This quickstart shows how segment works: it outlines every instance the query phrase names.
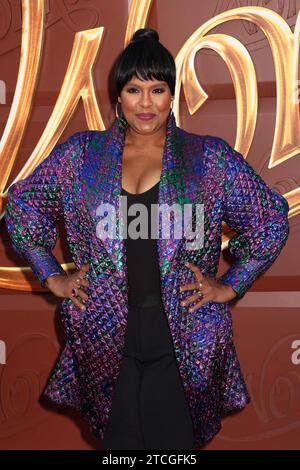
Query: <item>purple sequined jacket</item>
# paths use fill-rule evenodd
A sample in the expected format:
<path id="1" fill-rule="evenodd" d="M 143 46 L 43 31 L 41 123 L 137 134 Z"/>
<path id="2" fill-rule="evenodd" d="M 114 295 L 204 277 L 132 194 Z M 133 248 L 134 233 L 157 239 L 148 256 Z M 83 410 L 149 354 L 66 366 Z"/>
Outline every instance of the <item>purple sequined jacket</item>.
<path id="1" fill-rule="evenodd" d="M 269 187 L 244 158 L 223 139 L 215 136 L 194 134 L 177 127 L 173 111 L 168 118 L 159 191 L 159 204 L 204 203 L 204 242 L 202 248 L 187 251 L 184 238 L 162 238 L 157 240 L 163 302 L 169 324 L 180 374 L 193 420 L 195 437 L 195 450 L 199 449 L 220 430 L 222 417 L 232 411 L 243 408 L 250 400 L 233 341 L 232 321 L 229 304 L 210 301 L 191 313 L 179 303 L 192 292 L 179 292 L 179 286 L 195 281 L 194 274 L 184 263 L 189 261 L 197 265 L 205 276 L 216 277 L 221 249 L 222 221 L 226 222 L 236 233 L 227 246 L 236 261 L 218 280 L 233 287 L 240 299 L 257 278 L 271 266 L 285 244 L 289 233 L 288 216 L 288 203 L 284 197 Z M 96 234 L 97 219 L 95 212 L 100 203 L 107 202 L 117 207 L 121 192 L 122 158 L 126 123 L 120 118 L 106 131 L 84 131 L 75 133 L 65 142 L 57 145 L 44 161 L 25 179 L 9 187 L 6 214 L 6 225 L 15 250 L 24 257 L 43 286 L 46 278 L 55 273 L 65 273 L 52 253 L 57 239 L 57 220 L 63 217 L 72 258 L 78 270 L 84 263 L 91 263 L 87 277 L 90 285 L 85 289 L 89 296 L 85 311 L 81 312 L 68 298 L 62 300 L 60 315 L 66 336 L 66 343 L 44 392 L 53 402 L 76 409 L 86 418 L 93 435 L 103 438 L 112 402 L 112 395 L 121 364 L 128 309 L 128 289 L 125 244 L 121 238 L 101 240 Z"/>

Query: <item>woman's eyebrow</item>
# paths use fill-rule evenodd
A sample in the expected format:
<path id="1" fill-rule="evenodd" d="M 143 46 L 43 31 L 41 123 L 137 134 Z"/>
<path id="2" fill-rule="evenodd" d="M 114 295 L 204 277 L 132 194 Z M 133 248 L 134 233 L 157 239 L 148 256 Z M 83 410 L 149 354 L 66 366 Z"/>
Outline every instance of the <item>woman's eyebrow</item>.
<path id="1" fill-rule="evenodd" d="M 153 85 L 150 85 L 149 88 L 155 87 L 158 86 L 163 86 L 167 85 L 163 82 L 159 82 Z M 129 86 L 135 86 L 140 87 L 140 85 L 133 83 L 130 82 L 126 85 Z"/>

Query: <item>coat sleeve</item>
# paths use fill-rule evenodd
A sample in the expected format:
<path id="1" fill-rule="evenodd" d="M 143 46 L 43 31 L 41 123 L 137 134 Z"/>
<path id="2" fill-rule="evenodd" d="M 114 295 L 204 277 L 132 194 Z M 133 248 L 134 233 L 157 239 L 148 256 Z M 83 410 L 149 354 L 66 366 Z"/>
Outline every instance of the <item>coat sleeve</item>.
<path id="1" fill-rule="evenodd" d="M 66 274 L 60 264 L 52 253 L 56 243 L 58 235 L 57 222 L 63 216 L 62 189 L 63 174 L 69 177 L 70 163 L 82 151 L 81 132 L 76 132 L 64 142 L 55 146 L 52 151 L 36 168 L 33 173 L 24 179 L 13 184 L 8 189 L 8 196 L 5 217 L 5 222 L 14 250 L 26 260 L 42 286 L 45 287 L 45 282 L 48 277 L 55 274 Z"/>
<path id="2" fill-rule="evenodd" d="M 288 213 L 289 207 L 287 200 L 280 194 L 268 186 L 241 154 L 234 150 L 227 142 L 222 139 L 222 151 L 225 164 L 223 220 L 236 232 L 235 236 L 229 240 L 228 249 L 235 259 L 233 265 L 217 280 L 222 283 L 230 285 L 237 294 L 236 298 L 241 299 L 246 292 L 258 277 L 268 269 L 279 255 L 287 240 L 289 233 Z"/>

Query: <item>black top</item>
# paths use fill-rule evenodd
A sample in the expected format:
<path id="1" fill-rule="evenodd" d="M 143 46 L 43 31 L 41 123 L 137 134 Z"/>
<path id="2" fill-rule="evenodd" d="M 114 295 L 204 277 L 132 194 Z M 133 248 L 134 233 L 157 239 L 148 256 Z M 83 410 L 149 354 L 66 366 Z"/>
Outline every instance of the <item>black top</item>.
<path id="1" fill-rule="evenodd" d="M 145 300 L 151 296 L 156 295 L 161 296 L 160 283 L 160 276 L 156 242 L 156 224 L 157 206 L 153 206 L 154 211 L 152 221 L 153 238 L 151 238 L 151 204 L 158 204 L 158 195 L 159 181 L 153 187 L 143 193 L 135 194 L 127 192 L 123 187 L 120 194 L 127 197 L 127 212 L 132 204 L 140 203 L 146 206 L 146 220 L 148 220 L 148 226 L 141 226 L 142 218 L 142 214 L 139 208 L 133 208 L 132 210 L 135 215 L 127 216 L 127 226 L 125 232 L 125 242 L 127 254 L 127 260 L 129 287 L 129 303 L 135 304 Z M 137 238 L 135 239 L 131 229 L 133 229 Z"/>

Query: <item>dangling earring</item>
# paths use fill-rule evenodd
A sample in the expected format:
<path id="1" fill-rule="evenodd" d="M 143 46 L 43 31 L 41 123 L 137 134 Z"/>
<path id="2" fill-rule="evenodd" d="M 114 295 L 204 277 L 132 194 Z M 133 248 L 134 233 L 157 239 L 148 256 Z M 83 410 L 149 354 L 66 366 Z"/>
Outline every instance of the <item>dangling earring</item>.
<path id="1" fill-rule="evenodd" d="M 119 122 L 119 129 L 123 131 L 126 129 L 127 125 L 127 121 L 122 110 L 121 111 L 120 115 L 119 115 L 117 110 L 117 106 L 119 102 L 118 100 L 115 107 L 115 112 L 117 119 Z"/>

